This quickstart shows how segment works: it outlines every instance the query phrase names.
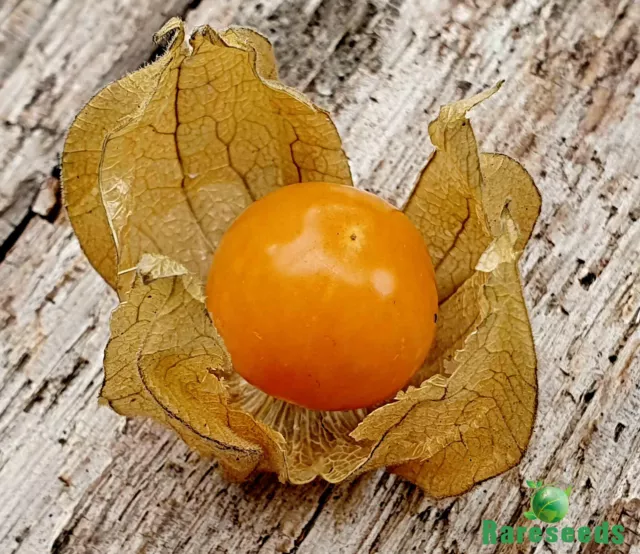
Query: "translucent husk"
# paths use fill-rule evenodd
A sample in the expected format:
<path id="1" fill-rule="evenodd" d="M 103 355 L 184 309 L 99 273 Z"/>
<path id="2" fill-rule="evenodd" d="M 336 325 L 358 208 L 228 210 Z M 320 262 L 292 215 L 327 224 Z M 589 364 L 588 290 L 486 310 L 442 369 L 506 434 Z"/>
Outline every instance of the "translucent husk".
<path id="1" fill-rule="evenodd" d="M 251 29 L 235 28 L 218 33 L 207 27 L 197 28 L 186 43 L 183 22 L 173 18 L 157 35 L 170 43 L 165 54 L 151 64 L 104 88 L 83 108 L 70 129 L 63 154 L 62 174 L 65 202 L 72 225 L 89 260 L 122 299 L 111 320 L 111 337 L 105 353 L 105 379 L 100 398 L 123 416 L 149 416 L 174 429 L 193 449 L 216 458 L 230 478 L 242 480 L 259 471 L 270 471 L 286 482 L 305 483 L 318 476 L 335 483 L 376 468 L 388 467 L 438 497 L 462 493 L 480 481 L 514 467 L 526 449 L 534 421 L 536 404 L 536 363 L 532 337 L 516 265 L 539 213 L 540 199 L 532 179 L 518 163 L 502 154 L 479 154 L 467 111 L 496 92 L 499 85 L 474 97 L 444 106 L 428 129 L 435 148 L 404 210 L 424 236 L 436 270 L 440 308 L 435 346 L 411 385 L 388 404 L 373 409 L 344 412 L 315 412 L 279 401 L 252 387 L 237 374 L 206 310 L 203 286 L 216 245 L 231 222 L 248 204 L 280 186 L 303 181 L 327 181 L 351 185 L 348 161 L 330 115 L 279 82 L 270 42 Z"/>

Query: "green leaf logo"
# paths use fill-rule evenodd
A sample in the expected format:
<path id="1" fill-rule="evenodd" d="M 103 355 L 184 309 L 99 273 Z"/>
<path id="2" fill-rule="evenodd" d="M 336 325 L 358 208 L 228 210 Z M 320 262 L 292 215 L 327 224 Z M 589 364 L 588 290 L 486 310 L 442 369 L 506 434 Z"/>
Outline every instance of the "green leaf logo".
<path id="1" fill-rule="evenodd" d="M 531 499 L 531 509 L 523 514 L 526 519 L 533 520 L 539 520 L 546 523 L 556 523 L 562 520 L 566 516 L 569 506 L 569 498 L 573 488 L 570 486 L 563 490 L 555 486 L 544 485 L 543 481 L 526 481 L 527 487 L 535 491 Z"/>

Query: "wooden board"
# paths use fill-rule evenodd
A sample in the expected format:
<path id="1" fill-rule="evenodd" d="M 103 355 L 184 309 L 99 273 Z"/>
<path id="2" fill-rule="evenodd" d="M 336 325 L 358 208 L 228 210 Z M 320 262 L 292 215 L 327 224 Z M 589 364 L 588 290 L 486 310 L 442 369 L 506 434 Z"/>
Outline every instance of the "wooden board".
<path id="1" fill-rule="evenodd" d="M 640 5 L 632 0 L 247 0 L 159 1 L 4 0 L 0 5 L 0 441 L 0 553 L 234 553 L 577 552 L 581 545 L 481 546 L 481 519 L 523 525 L 528 499 L 524 479 L 542 479 L 575 487 L 565 525 L 594 525 L 604 520 L 625 524 L 627 541 L 617 551 L 640 552 Z M 357 184 L 401 204 L 431 150 L 426 128 L 440 105 L 506 78 L 502 92 L 473 113 L 474 127 L 484 150 L 504 152 L 519 159 L 534 177 L 543 194 L 543 211 L 520 266 L 539 356 L 540 404 L 532 443 L 521 465 L 456 499 L 434 501 L 408 483 L 380 471 L 339 487 L 319 482 L 303 487 L 282 486 L 268 475 L 240 485 L 224 482 L 212 462 L 200 459 L 171 433 L 150 422 L 123 419 L 97 403 L 102 357 L 115 298 L 85 260 L 56 199 L 56 165 L 67 126 L 84 103 L 105 84 L 146 62 L 155 51 L 150 37 L 170 15 L 183 15 L 190 26 L 207 22 L 218 28 L 235 22 L 255 26 L 274 40 L 284 81 L 305 90 L 319 104 L 331 110 L 344 140 Z M 613 551 L 591 544 L 588 552 Z"/>

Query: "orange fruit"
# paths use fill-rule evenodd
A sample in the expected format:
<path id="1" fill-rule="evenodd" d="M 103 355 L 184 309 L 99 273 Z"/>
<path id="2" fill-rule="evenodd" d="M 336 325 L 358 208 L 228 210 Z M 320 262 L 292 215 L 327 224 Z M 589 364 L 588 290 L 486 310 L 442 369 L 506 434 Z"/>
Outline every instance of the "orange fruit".
<path id="1" fill-rule="evenodd" d="M 433 267 L 422 236 L 405 215 L 375 195 L 346 186 L 324 183 L 303 183 L 284 187 L 251 204 L 226 231 L 215 253 L 207 285 L 207 306 L 230 354 L 235 369 L 245 380 L 270 395 L 313 410 L 345 410 L 371 406 L 388 399 L 405 385 L 424 361 L 435 334 L 437 296 Z"/>

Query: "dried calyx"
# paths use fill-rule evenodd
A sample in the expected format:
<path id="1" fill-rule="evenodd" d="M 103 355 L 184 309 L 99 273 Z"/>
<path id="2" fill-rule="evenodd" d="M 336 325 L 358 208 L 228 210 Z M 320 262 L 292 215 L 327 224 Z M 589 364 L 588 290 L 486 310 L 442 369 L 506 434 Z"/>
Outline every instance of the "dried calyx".
<path id="1" fill-rule="evenodd" d="M 435 148 L 404 211 L 424 236 L 435 267 L 440 299 L 436 344 L 411 386 L 381 408 L 343 412 L 313 412 L 269 397 L 237 376 L 206 310 L 203 289 L 212 254 L 226 228 L 248 204 L 281 186 L 302 181 L 323 181 L 351 184 L 348 162 L 330 115 L 278 81 L 270 43 L 255 31 L 236 27 L 219 33 L 206 26 L 196 30 L 186 43 L 183 22 L 173 19 L 158 34 L 170 41 L 166 53 L 153 63 L 106 87 L 83 108 L 69 131 L 63 155 L 62 176 L 65 201 L 71 222 L 88 259 L 123 300 L 111 320 L 111 338 L 105 354 L 105 381 L 100 398 L 120 414 L 149 416 L 176 430 L 189 445 L 204 454 L 215 456 L 230 478 L 243 479 L 258 471 L 272 471 L 283 481 L 303 484 L 318 476 L 335 483 L 371 469 L 389 467 L 437 497 L 462 493 L 478 482 L 511 468 L 520 460 L 528 444 L 536 409 L 536 359 L 516 263 L 537 218 L 541 201 L 531 178 L 517 162 L 501 154 L 480 154 L 466 112 L 496 92 L 499 85 L 469 99 L 444 106 L 428 129 Z"/>

